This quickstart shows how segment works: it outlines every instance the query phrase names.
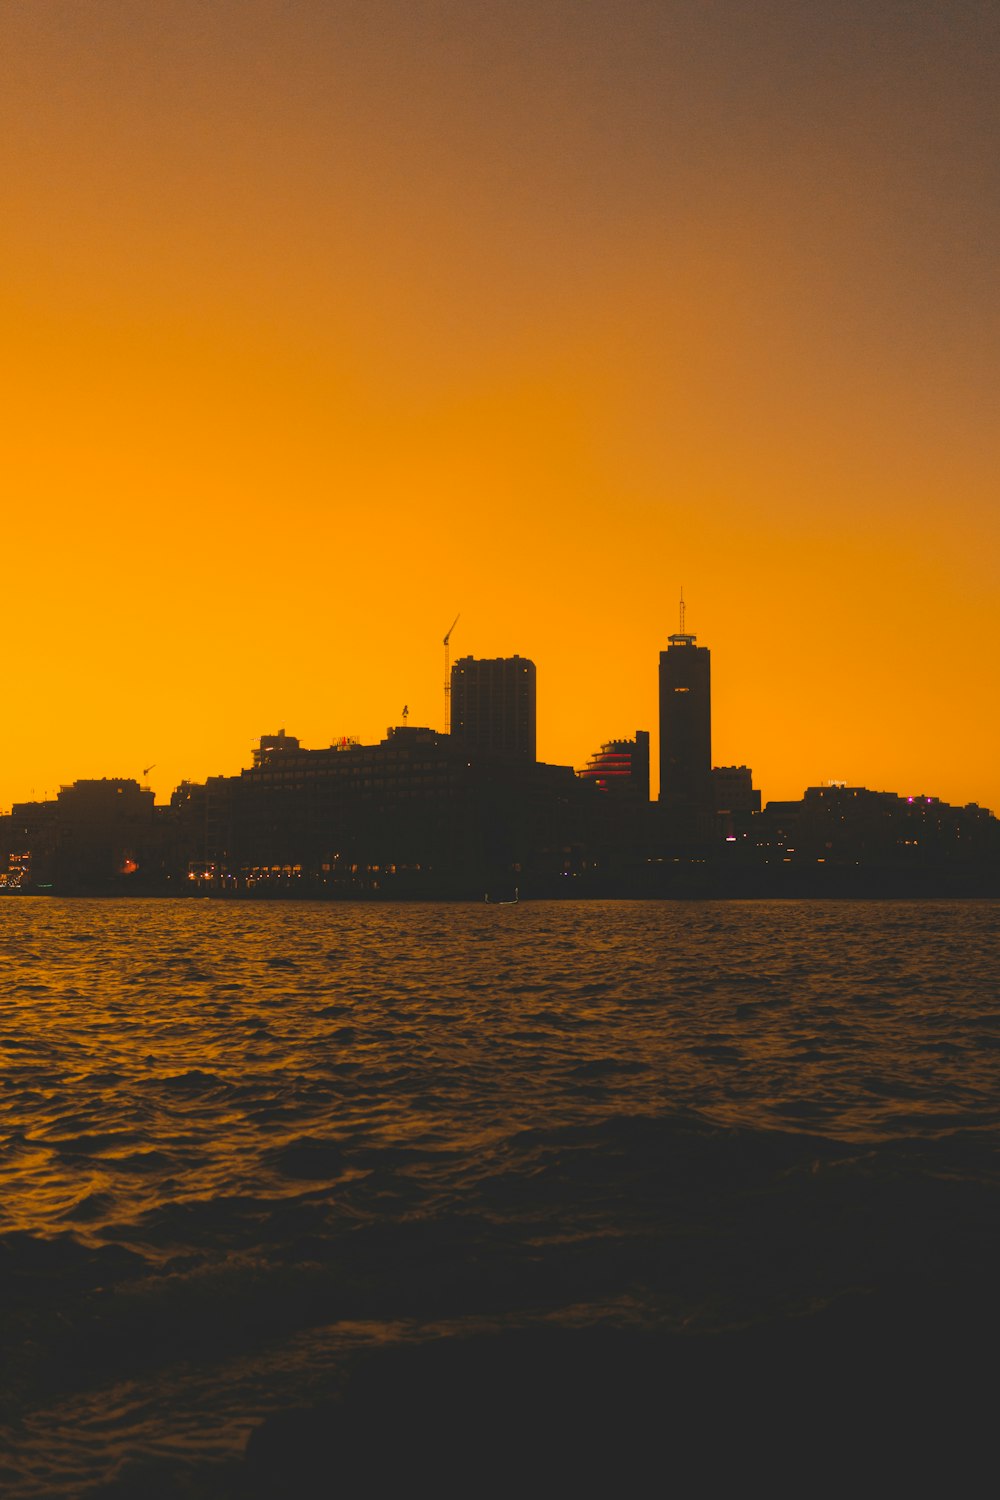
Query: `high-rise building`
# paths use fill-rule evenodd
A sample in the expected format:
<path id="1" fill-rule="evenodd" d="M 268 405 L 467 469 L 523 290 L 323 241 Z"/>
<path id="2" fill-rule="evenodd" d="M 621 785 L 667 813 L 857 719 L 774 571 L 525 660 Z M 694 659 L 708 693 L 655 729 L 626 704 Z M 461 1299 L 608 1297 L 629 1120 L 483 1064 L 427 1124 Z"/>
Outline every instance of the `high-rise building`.
<path id="1" fill-rule="evenodd" d="M 533 661 L 516 655 L 510 658 L 476 659 L 470 656 L 459 659 L 451 667 L 451 734 L 477 749 L 526 757 L 533 761 L 536 757 L 536 670 Z"/>
<path id="2" fill-rule="evenodd" d="M 660 801 L 673 809 L 701 813 L 713 810 L 714 800 L 711 772 L 711 713 L 710 650 L 697 646 L 695 635 L 679 633 L 669 636 L 667 650 L 660 653 L 659 666 Z"/>

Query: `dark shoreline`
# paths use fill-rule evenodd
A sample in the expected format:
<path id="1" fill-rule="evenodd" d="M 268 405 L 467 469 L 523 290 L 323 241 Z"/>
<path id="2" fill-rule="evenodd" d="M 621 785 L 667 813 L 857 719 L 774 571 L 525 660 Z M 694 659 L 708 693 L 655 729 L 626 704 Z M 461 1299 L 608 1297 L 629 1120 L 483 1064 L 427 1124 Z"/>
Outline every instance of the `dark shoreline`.
<path id="1" fill-rule="evenodd" d="M 851 876 L 795 881 L 786 877 L 741 879 L 715 877 L 691 878 L 684 873 L 654 882 L 541 882 L 519 886 L 517 900 L 505 894 L 487 896 L 482 887 L 458 886 L 450 882 L 418 889 L 332 889 L 319 883 L 300 881 L 248 888 L 232 887 L 193 890 L 179 883 L 138 886 L 127 881 L 83 887 L 23 887 L 5 890 L 1 895 L 69 899 L 145 899 L 210 900 L 220 902 L 317 902 L 374 905 L 446 903 L 503 907 L 550 901 L 598 902 L 671 901 L 884 901 L 991 900 L 1000 898 L 1000 873 L 956 872 L 945 877 L 916 875 L 900 880 L 864 870 Z"/>

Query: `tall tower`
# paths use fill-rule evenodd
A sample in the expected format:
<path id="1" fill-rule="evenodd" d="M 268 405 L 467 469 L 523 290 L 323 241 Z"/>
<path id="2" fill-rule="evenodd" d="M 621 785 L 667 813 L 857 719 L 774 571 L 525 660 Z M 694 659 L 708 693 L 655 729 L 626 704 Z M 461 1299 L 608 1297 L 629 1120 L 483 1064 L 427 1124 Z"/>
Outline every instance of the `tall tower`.
<path id="1" fill-rule="evenodd" d="M 470 656 L 459 659 L 451 668 L 451 734 L 474 748 L 536 759 L 536 670 L 533 661 L 516 655 L 512 658 L 476 659 Z"/>
<path id="2" fill-rule="evenodd" d="M 681 598 L 681 631 L 669 637 L 667 650 L 660 653 L 659 668 L 660 801 L 676 811 L 706 812 L 712 809 L 710 650 L 696 645 L 696 635 L 684 632 L 684 604 Z"/>

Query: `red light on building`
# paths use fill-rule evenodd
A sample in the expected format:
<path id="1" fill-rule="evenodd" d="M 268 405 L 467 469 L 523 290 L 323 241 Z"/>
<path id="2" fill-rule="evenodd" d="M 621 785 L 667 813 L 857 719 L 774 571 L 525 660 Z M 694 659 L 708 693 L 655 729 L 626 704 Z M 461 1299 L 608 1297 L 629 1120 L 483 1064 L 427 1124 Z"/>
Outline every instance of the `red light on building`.
<path id="1" fill-rule="evenodd" d="M 592 755 L 587 765 L 577 773 L 581 779 L 593 781 L 602 793 L 624 794 L 649 801 L 649 738 L 646 732 L 638 731 L 634 740 L 610 741 L 601 746 L 600 751 Z"/>

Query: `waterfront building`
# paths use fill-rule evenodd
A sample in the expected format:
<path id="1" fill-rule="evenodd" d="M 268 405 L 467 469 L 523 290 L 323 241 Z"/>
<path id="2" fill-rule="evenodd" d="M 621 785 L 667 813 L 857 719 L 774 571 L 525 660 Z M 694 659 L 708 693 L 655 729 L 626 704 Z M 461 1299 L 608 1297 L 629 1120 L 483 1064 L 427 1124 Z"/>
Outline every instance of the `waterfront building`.
<path id="1" fill-rule="evenodd" d="M 56 815 L 58 810 L 56 801 L 30 801 L 13 805 L 10 813 L 0 817 L 0 889 L 7 890 L 19 889 L 34 885 L 47 888 L 52 884 L 57 838 Z"/>
<path id="2" fill-rule="evenodd" d="M 215 778 L 203 788 L 185 783 L 172 800 L 188 852 L 190 884 L 262 894 L 303 891 L 368 894 L 470 893 L 495 882 L 519 885 L 521 871 L 552 876 L 577 869 L 587 802 L 571 768 L 542 765 L 524 756 L 487 753 L 427 727 L 395 726 L 378 745 L 362 745 L 346 737 L 323 749 L 291 748 L 289 736 L 255 754 L 253 766 L 230 778 Z"/>
<path id="3" fill-rule="evenodd" d="M 163 809 L 155 808 L 154 792 L 130 778 L 83 779 L 62 787 L 57 796 L 54 817 L 55 830 L 54 875 L 58 884 L 66 889 L 104 891 L 134 887 L 141 889 L 160 878 L 169 857 L 168 828 Z"/>

